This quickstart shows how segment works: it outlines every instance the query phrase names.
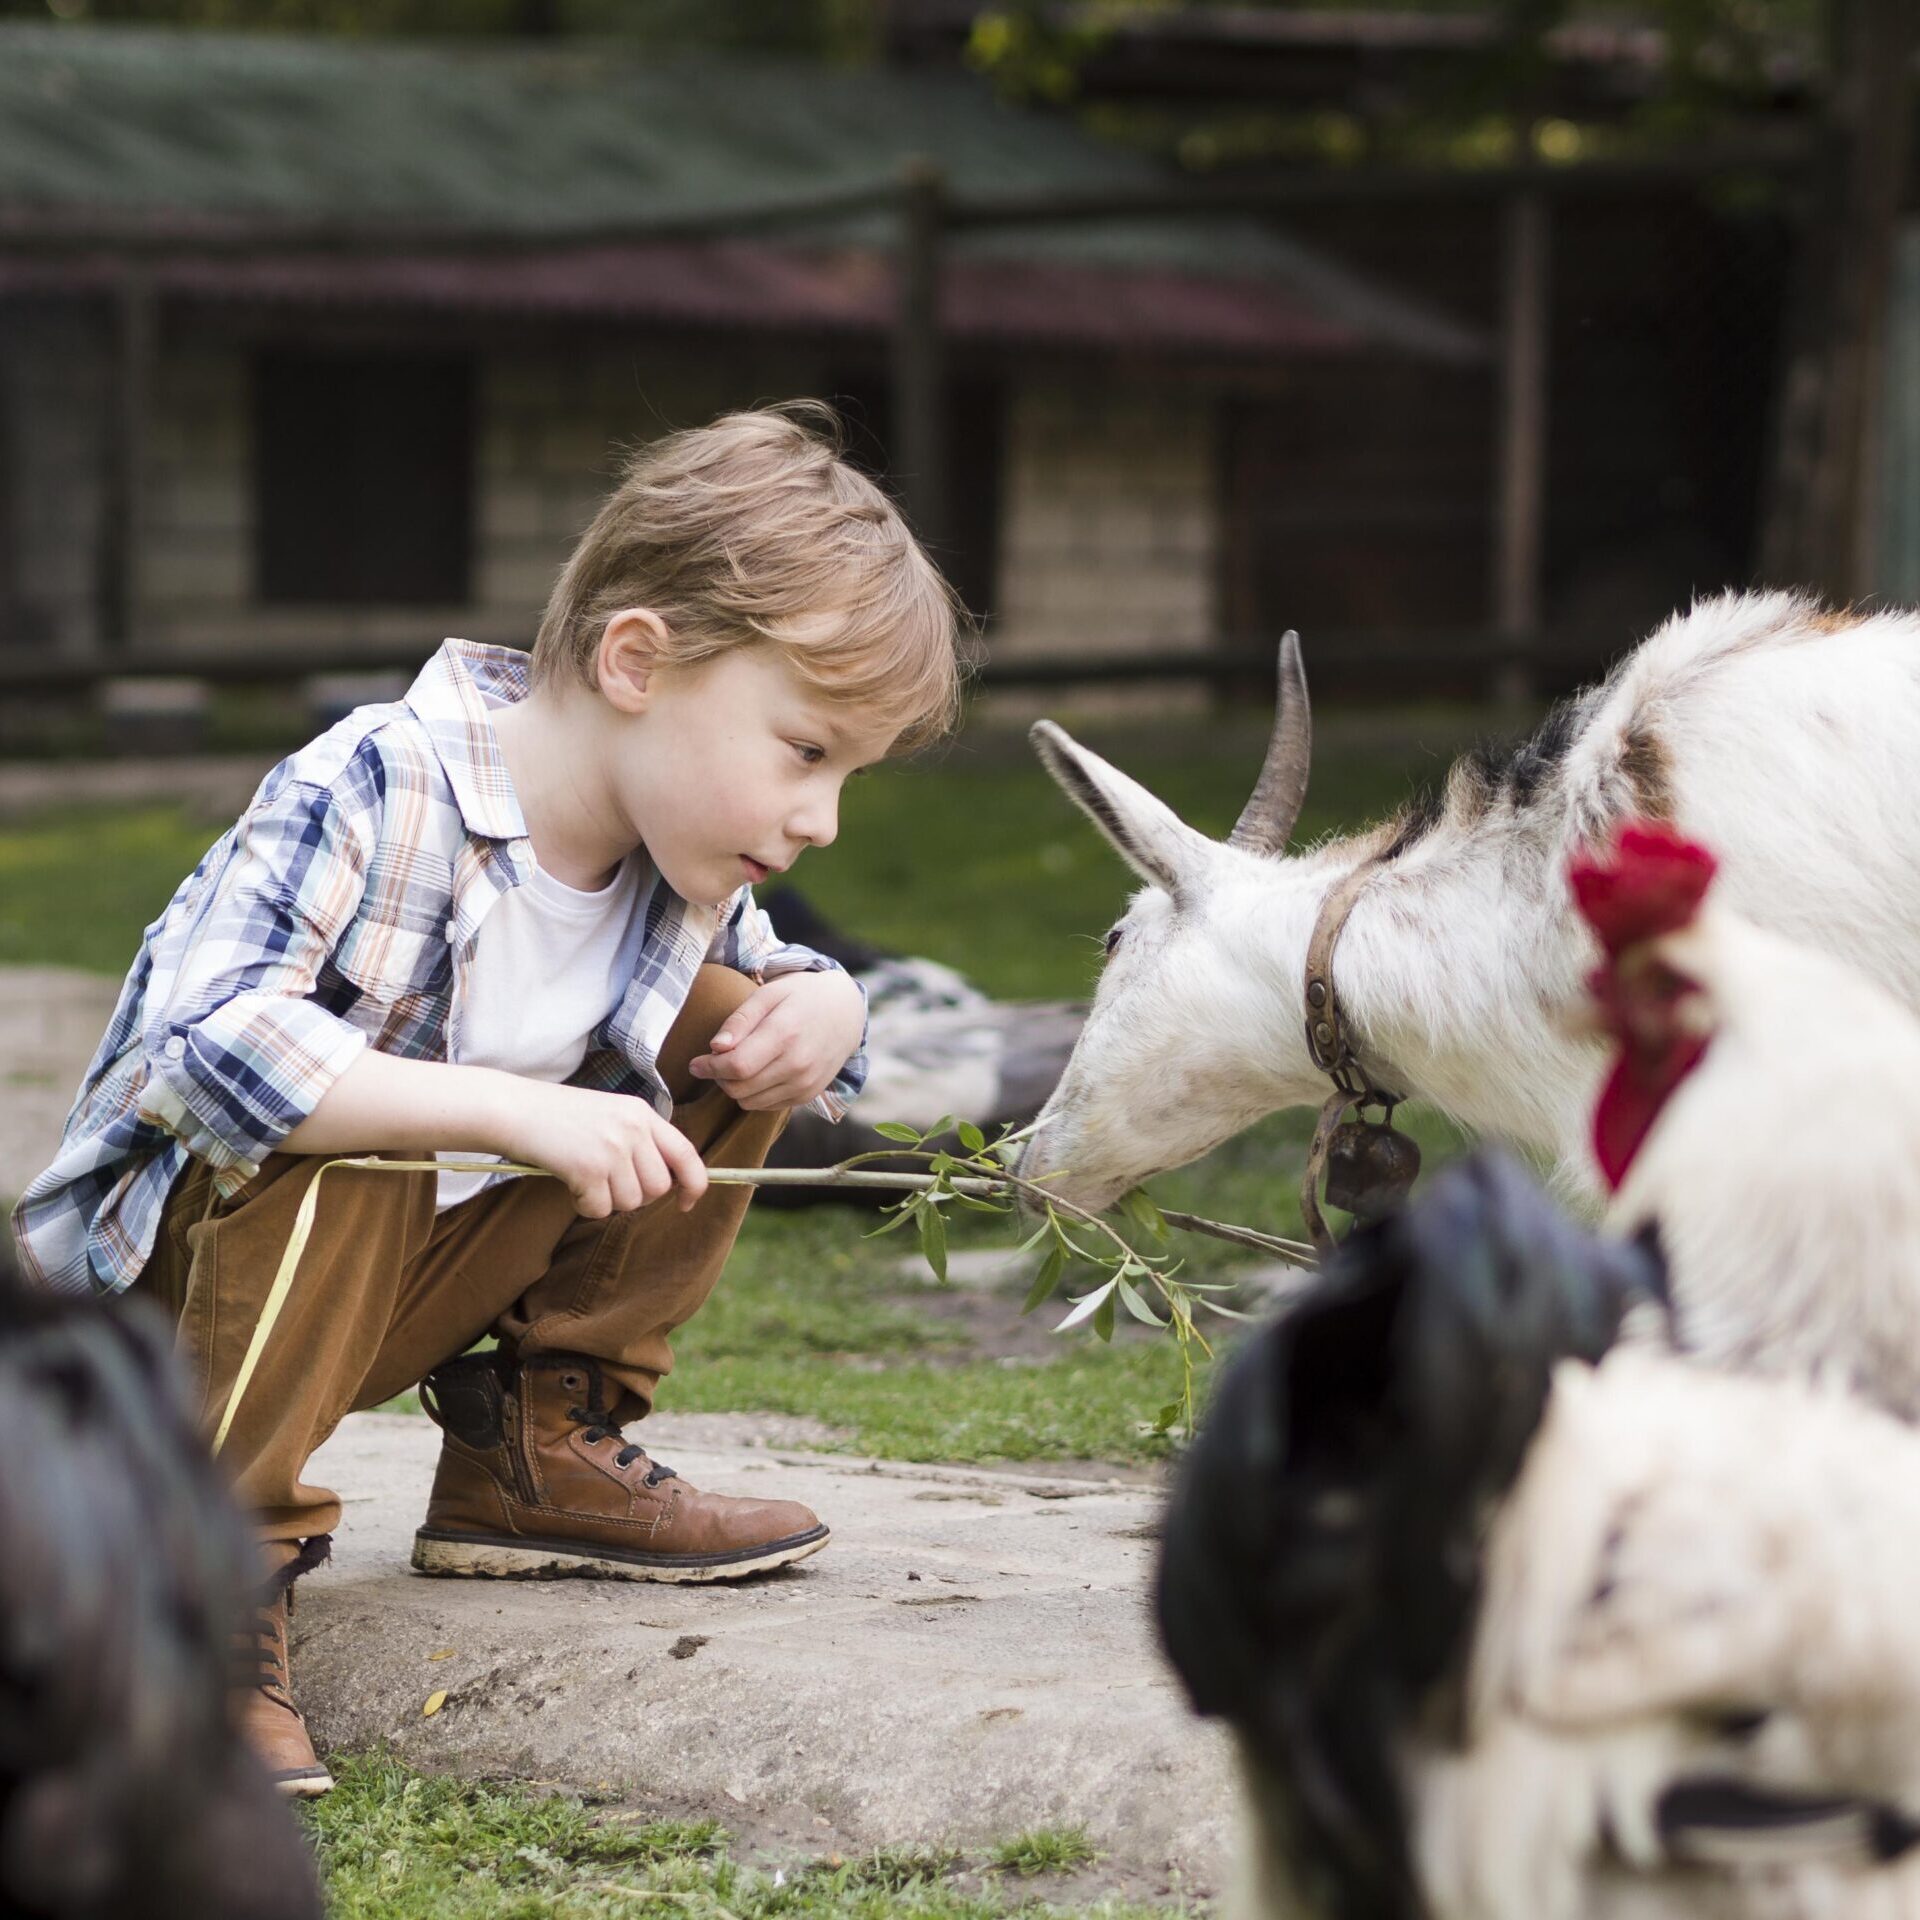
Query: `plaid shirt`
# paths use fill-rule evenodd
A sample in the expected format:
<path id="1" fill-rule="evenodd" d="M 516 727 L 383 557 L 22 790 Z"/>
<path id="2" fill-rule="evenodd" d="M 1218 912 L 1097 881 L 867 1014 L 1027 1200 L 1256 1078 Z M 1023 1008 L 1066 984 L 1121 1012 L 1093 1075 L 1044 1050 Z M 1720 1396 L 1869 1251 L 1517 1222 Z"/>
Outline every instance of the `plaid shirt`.
<path id="1" fill-rule="evenodd" d="M 55 1163 L 30 1185 L 12 1217 L 28 1271 L 62 1292 L 122 1291 L 150 1256 L 168 1193 L 192 1155 L 212 1166 L 216 1190 L 231 1198 L 368 1045 L 401 1058 L 458 1059 L 463 977 L 488 910 L 531 871 L 535 857 L 486 708 L 525 697 L 527 655 L 450 639 L 423 670 L 401 703 L 363 707 L 272 770 L 237 825 L 213 846 L 149 929 L 69 1118 Z M 569 1084 L 641 1095 L 667 1117 L 673 1102 L 655 1067 L 660 1048 L 704 961 L 764 978 L 836 964 L 806 948 L 781 943 L 746 887 L 716 908 L 682 901 L 655 872 L 642 886 L 645 934 L 636 971 Z M 866 1079 L 865 1042 L 815 1108 L 836 1119 Z"/>

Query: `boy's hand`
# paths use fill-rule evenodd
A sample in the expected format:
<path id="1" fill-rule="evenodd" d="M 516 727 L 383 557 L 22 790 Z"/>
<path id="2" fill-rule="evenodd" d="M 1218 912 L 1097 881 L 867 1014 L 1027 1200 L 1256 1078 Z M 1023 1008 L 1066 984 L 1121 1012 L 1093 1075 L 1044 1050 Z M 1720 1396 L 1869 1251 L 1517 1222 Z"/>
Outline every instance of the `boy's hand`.
<path id="1" fill-rule="evenodd" d="M 787 973 L 760 987 L 727 1018 L 708 1052 L 692 1061 L 690 1070 L 697 1078 L 713 1081 L 746 1111 L 797 1107 L 825 1092 L 860 1045 L 865 1023 L 865 999 L 856 983 L 843 971 Z"/>
<path id="2" fill-rule="evenodd" d="M 640 1097 L 517 1079 L 500 1148 L 508 1157 L 547 1168 L 568 1186 L 579 1214 L 592 1220 L 639 1208 L 679 1187 L 681 1211 L 691 1208 L 707 1190 L 707 1169 L 693 1144 Z"/>

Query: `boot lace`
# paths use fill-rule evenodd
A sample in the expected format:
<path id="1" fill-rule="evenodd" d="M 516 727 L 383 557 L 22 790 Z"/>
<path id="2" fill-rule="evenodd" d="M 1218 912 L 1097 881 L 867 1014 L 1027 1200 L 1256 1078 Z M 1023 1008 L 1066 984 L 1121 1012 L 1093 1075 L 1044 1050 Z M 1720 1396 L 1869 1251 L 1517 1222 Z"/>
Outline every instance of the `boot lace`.
<path id="1" fill-rule="evenodd" d="M 230 1683 L 238 1687 L 278 1690 L 283 1686 L 282 1669 L 284 1639 L 287 1623 L 279 1615 L 279 1600 L 250 1610 L 246 1623 L 235 1628 L 229 1651 Z M 284 1596 L 289 1617 L 292 1606 L 291 1591 Z"/>
<path id="2" fill-rule="evenodd" d="M 608 1439 L 623 1442 L 615 1456 L 615 1464 L 624 1470 L 636 1460 L 647 1456 L 644 1447 L 626 1440 L 621 1424 L 608 1408 L 596 1406 L 571 1406 L 567 1411 L 568 1419 L 587 1428 L 585 1437 L 591 1445 Z M 643 1483 L 650 1488 L 656 1487 L 664 1480 L 678 1477 L 674 1469 L 649 1457 L 649 1468 Z"/>

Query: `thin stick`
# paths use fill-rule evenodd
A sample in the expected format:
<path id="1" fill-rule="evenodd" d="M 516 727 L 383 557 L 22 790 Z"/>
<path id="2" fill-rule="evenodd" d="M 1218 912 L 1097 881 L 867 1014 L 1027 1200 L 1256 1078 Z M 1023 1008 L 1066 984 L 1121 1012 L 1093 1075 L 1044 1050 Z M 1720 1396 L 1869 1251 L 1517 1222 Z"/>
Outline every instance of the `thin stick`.
<path id="1" fill-rule="evenodd" d="M 925 1190 L 935 1185 L 935 1176 L 904 1172 L 888 1172 L 832 1167 L 817 1169 L 708 1169 L 709 1180 L 716 1183 L 798 1188 L 821 1187 L 911 1191 Z M 1276 1255 L 1302 1265 L 1312 1265 L 1318 1256 L 1310 1244 L 1180 1211 L 1161 1208 L 1161 1217 L 1169 1226 Z M 983 1177 L 948 1176 L 947 1189 L 973 1197 L 993 1197 L 1018 1190 L 1014 1182 Z"/>
<path id="2" fill-rule="evenodd" d="M 1183 1212 L 1162 1208 L 1161 1217 L 1170 1227 L 1211 1236 L 1227 1242 L 1275 1254 L 1303 1267 L 1313 1266 L 1317 1261 L 1316 1251 L 1308 1244 Z"/>
<path id="3" fill-rule="evenodd" d="M 708 1169 L 710 1182 L 759 1186 L 861 1188 L 909 1191 L 925 1190 L 935 1184 L 934 1176 L 903 1172 L 893 1173 L 831 1167 L 819 1169 Z M 1300 1265 L 1312 1265 L 1318 1257 L 1310 1244 L 1164 1207 L 1160 1216 L 1170 1226 L 1283 1257 Z M 949 1176 L 948 1189 L 974 1197 L 993 1197 L 1018 1190 L 1014 1182 L 981 1177 Z"/>
<path id="4" fill-rule="evenodd" d="M 818 1169 L 708 1167 L 707 1172 L 709 1183 L 791 1188 L 823 1187 L 910 1191 L 924 1190 L 937 1184 L 933 1175 L 831 1167 Z M 1009 1182 L 985 1177 L 960 1176 L 948 1178 L 948 1189 L 974 1197 L 989 1197 L 1013 1191 Z"/>

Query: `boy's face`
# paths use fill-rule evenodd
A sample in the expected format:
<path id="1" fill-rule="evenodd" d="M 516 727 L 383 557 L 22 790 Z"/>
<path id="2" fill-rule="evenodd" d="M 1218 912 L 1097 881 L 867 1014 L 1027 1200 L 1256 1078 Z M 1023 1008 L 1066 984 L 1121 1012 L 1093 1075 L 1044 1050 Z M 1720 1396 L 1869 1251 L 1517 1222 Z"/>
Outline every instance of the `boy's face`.
<path id="1" fill-rule="evenodd" d="M 743 646 L 692 667 L 654 666 L 646 675 L 643 701 L 622 716 L 609 775 L 617 802 L 670 887 L 693 904 L 718 905 L 746 884 L 788 867 L 807 847 L 828 845 L 837 835 L 839 798 L 846 778 L 886 756 L 892 733 L 864 722 L 858 710 L 827 702 L 770 649 Z"/>

